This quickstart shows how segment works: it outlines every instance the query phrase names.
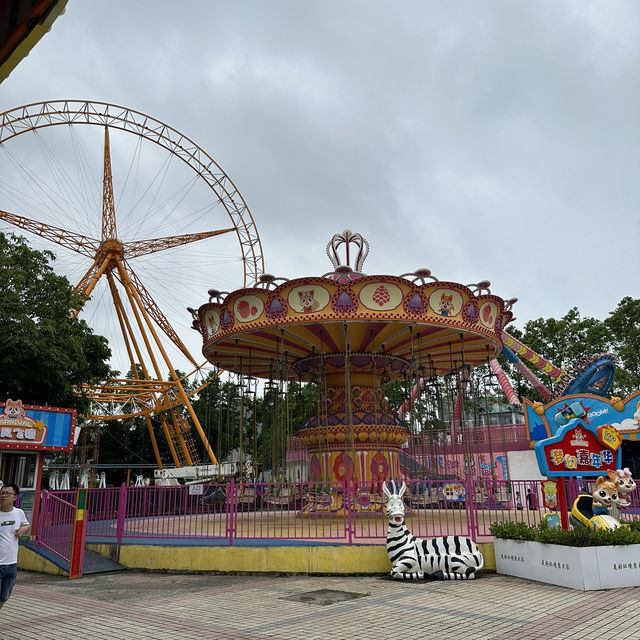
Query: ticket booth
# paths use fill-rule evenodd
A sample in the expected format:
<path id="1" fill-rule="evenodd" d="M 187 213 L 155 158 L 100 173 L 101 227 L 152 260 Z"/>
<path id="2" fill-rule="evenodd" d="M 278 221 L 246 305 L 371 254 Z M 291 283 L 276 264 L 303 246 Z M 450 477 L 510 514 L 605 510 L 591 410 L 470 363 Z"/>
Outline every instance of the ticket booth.
<path id="1" fill-rule="evenodd" d="M 44 406 L 24 405 L 21 400 L 8 399 L 0 404 L 0 479 L 3 484 L 14 483 L 20 487 L 20 505 L 33 525 L 37 516 L 37 504 L 34 499 L 41 486 L 42 474 L 45 452 L 55 452 L 70 451 L 74 445 L 76 434 L 76 410 Z"/>

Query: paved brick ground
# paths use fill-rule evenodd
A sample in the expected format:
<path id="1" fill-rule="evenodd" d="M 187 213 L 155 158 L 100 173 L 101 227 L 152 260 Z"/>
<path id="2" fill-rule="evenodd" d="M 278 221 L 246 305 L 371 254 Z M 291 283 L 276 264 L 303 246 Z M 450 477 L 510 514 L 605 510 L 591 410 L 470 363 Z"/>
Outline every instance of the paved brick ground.
<path id="1" fill-rule="evenodd" d="M 122 640 L 206 640 L 293 639 L 312 640 L 432 639 L 463 640 L 551 640 L 640 639 L 640 588 L 627 588 L 604 592 L 581 592 L 488 573 L 468 582 L 398 582 L 382 577 L 332 577 L 189 575 L 124 572 L 92 575 L 78 580 L 21 572 L 11 599 L 0 612 L 0 637 L 4 639 L 47 640 L 63 639 Z M 344 592 L 360 596 L 343 601 Z"/>

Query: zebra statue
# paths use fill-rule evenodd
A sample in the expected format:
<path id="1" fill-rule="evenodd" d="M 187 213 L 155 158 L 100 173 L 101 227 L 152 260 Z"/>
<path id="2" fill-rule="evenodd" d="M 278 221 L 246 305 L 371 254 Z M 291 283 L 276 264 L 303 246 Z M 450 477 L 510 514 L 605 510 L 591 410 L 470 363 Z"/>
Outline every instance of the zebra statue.
<path id="1" fill-rule="evenodd" d="M 458 536 L 445 536 L 424 540 L 413 536 L 404 523 L 405 510 L 402 497 L 407 488 L 404 481 L 398 493 L 395 485 L 392 481 L 393 494 L 384 482 L 382 487 L 383 493 L 387 500 L 386 512 L 389 521 L 388 525 L 386 547 L 392 566 L 390 576 L 396 579 L 422 579 L 428 575 L 441 580 L 458 579 L 475 579 L 475 573 L 483 567 L 483 557 L 476 544 L 469 538 Z"/>

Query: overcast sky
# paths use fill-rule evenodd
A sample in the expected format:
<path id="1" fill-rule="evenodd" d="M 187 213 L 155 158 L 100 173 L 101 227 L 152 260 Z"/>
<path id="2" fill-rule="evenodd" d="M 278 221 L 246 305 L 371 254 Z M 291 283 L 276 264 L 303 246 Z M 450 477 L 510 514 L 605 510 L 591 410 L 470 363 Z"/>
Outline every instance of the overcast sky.
<path id="1" fill-rule="evenodd" d="M 333 234 L 347 228 L 365 235 L 372 247 L 364 272 L 400 274 L 426 266 L 440 279 L 469 283 L 490 279 L 492 292 L 504 298 L 518 297 L 516 327 L 537 317 L 560 317 L 576 305 L 584 315 L 604 318 L 626 294 L 640 298 L 640 179 L 640 3 L 633 0 L 400 2 L 305 0 L 261 1 L 69 0 L 67 11 L 0 87 L 0 111 L 47 99 L 87 99 L 115 103 L 150 114 L 190 137 L 214 158 L 236 184 L 252 212 L 262 239 L 267 272 L 291 278 L 329 272 L 324 246 Z M 194 307 L 207 301 L 205 287 Z"/>

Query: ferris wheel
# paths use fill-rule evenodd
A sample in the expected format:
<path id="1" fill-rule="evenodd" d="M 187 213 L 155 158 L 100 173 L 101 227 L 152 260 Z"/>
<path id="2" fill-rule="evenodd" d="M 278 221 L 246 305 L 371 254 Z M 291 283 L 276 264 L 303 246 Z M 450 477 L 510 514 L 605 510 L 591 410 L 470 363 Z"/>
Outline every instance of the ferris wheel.
<path id="1" fill-rule="evenodd" d="M 151 116 L 120 106 L 99 102 L 66 100 L 34 103 L 0 113 L 0 231 L 28 233 L 31 246 L 56 252 L 55 271 L 66 275 L 87 300 L 79 312 L 95 332 L 108 338 L 112 352 L 112 368 L 120 372 L 118 379 L 84 390 L 94 402 L 93 419 L 105 420 L 136 416 L 145 417 L 158 463 L 162 467 L 154 433 L 161 428 L 177 466 L 199 462 L 186 417 L 190 416 L 212 463 L 216 461 L 188 398 L 197 384 L 184 385 L 184 374 L 200 371 L 197 333 L 189 330 L 192 320 L 189 310 L 209 288 L 230 289 L 255 283 L 264 270 L 261 241 L 249 208 L 230 178 L 210 156 L 189 138 Z"/>

